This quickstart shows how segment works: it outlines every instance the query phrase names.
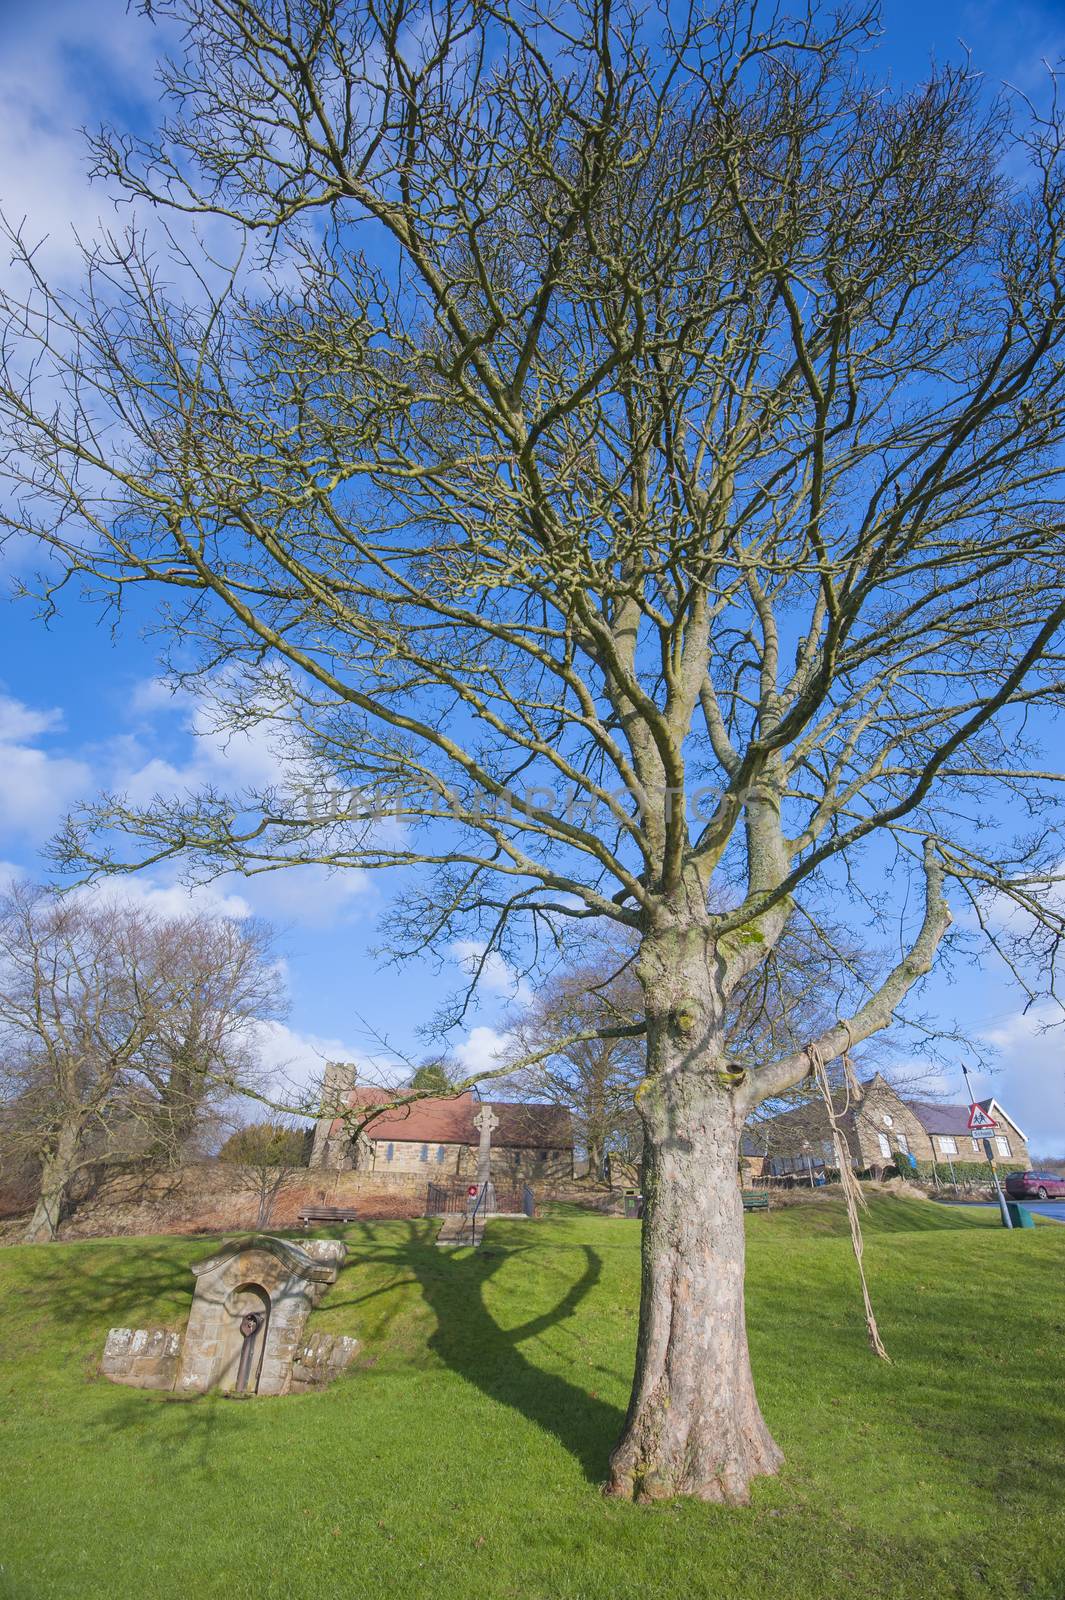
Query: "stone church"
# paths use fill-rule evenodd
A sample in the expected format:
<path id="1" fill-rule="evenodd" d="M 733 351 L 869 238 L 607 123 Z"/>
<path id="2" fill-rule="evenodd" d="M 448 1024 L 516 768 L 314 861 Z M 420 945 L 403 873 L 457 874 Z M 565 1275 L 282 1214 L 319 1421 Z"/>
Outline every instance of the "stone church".
<path id="1" fill-rule="evenodd" d="M 325 1116 L 316 1125 L 309 1162 L 311 1167 L 416 1175 L 430 1181 L 476 1177 L 480 1133 L 474 1118 L 486 1106 L 494 1115 L 491 1137 L 491 1169 L 494 1182 L 557 1180 L 573 1176 L 573 1134 L 569 1109 L 552 1103 L 483 1101 L 470 1091 L 453 1097 L 427 1098 L 378 1114 L 354 1145 L 341 1117 Z M 388 1091 L 355 1083 L 355 1068 L 343 1062 L 327 1065 L 323 1094 L 326 1104 L 339 1108 L 378 1105 Z"/>

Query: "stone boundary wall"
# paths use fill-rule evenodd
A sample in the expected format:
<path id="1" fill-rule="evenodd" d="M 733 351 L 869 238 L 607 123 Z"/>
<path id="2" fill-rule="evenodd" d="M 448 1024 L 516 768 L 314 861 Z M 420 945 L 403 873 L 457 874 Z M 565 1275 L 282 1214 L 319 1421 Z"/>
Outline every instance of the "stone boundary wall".
<path id="1" fill-rule="evenodd" d="M 158 1171 L 118 1170 L 106 1178 L 91 1197 L 80 1202 L 60 1227 L 60 1238 L 67 1240 L 109 1236 L 259 1231 L 257 1199 L 242 1168 L 220 1162 L 204 1162 Z M 297 1229 L 299 1211 L 307 1206 L 320 1205 L 356 1209 L 362 1221 L 424 1217 L 427 1182 L 421 1174 L 340 1171 L 318 1168 L 299 1170 L 277 1200 L 265 1230 Z M 570 1181 L 533 1185 L 537 1201 L 565 1200 L 608 1212 L 622 1207 L 621 1190 L 610 1191 L 604 1185 Z M 0 1225 L 0 1244 L 18 1244 L 29 1215 L 12 1216 Z"/>
<path id="2" fill-rule="evenodd" d="M 258 1230 L 258 1198 L 242 1168 L 225 1163 L 209 1162 L 147 1172 L 123 1171 L 106 1178 L 92 1197 L 82 1202 L 60 1227 L 61 1240 L 108 1236 Z M 365 1220 L 422 1217 L 425 1211 L 426 1180 L 405 1174 L 365 1174 L 301 1168 L 276 1200 L 266 1229 L 283 1230 L 298 1228 L 298 1211 L 307 1206 L 354 1207 Z M 4 1228 L 7 1242 L 17 1242 L 18 1226 Z"/>

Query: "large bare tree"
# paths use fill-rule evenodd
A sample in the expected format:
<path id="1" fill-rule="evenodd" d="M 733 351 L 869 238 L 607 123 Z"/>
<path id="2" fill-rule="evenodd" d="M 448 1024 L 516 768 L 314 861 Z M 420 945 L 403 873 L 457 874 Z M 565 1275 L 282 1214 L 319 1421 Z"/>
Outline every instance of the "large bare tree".
<path id="1" fill-rule="evenodd" d="M 638 942 L 627 930 L 580 940 L 578 956 L 548 976 L 524 1007 L 517 1009 L 506 1024 L 507 1050 L 526 1064 L 513 1073 L 506 1086 L 515 1093 L 568 1106 L 573 1116 L 577 1138 L 587 1151 L 590 1175 L 599 1176 L 608 1151 L 628 1166 L 639 1164 L 642 1153 L 642 1126 L 634 1098 L 646 1074 L 645 1045 L 637 1027 L 645 1009 L 637 968 Z M 854 948 L 841 932 L 794 916 L 771 951 L 729 994 L 724 1022 L 724 1050 L 733 1070 L 753 1069 L 823 1033 L 835 1014 L 861 989 L 863 976 L 873 972 L 873 956 Z M 792 1101 L 820 1100 L 820 1090 L 809 1081 L 799 1090 L 764 1103 L 758 1113 L 777 1116 Z"/>
<path id="2" fill-rule="evenodd" d="M 987 897 L 1009 896 L 1049 961 L 1061 927 L 1038 893 L 1058 859 L 1040 731 L 1062 698 L 1065 595 L 1060 478 L 1065 396 L 1062 117 L 989 96 L 976 71 L 943 67 L 911 91 L 865 77 L 874 19 L 727 1 L 717 9 L 445 0 L 178 0 L 154 5 L 187 29 L 162 83 L 175 112 L 152 141 L 107 131 L 95 141 L 96 170 L 168 220 L 170 245 L 132 233 L 91 251 L 80 292 L 50 288 L 24 246 L 25 296 L 9 296 L 4 417 L 10 527 L 51 553 L 43 591 L 54 598 L 71 573 L 112 600 L 156 590 L 180 678 L 217 687 L 219 714 L 235 727 L 270 718 L 333 801 L 310 808 L 289 792 L 165 801 L 138 813 L 116 796 L 69 834 L 68 859 L 103 870 L 181 854 L 192 871 L 275 870 L 289 862 L 404 870 L 410 893 L 390 923 L 396 946 L 414 951 L 460 935 L 515 960 L 572 918 L 618 923 L 637 940 L 647 1065 L 637 1099 L 646 1139 L 642 1296 L 633 1398 L 609 1471 L 615 1493 L 740 1501 L 782 1459 L 755 1400 L 746 1344 L 737 1139 L 752 1108 L 888 1023 L 945 939 L 952 893 L 1001 926 Z M 794 914 L 846 895 L 898 920 L 898 950 L 854 1007 L 801 1047 L 736 1067 L 725 1040 L 729 995 L 763 963 Z M 225 216 L 248 240 L 244 263 L 224 282 L 188 220 Z M 400 823 L 360 819 L 339 799 L 370 788 L 388 796 Z"/>
<path id="3" fill-rule="evenodd" d="M 39 1170 L 39 1196 L 25 1235 L 31 1243 L 55 1238 L 75 1179 L 86 1170 L 118 1161 L 178 1159 L 203 1114 L 257 1079 L 252 1023 L 277 1013 L 277 977 L 265 930 L 197 916 L 164 918 L 114 899 L 92 904 L 17 882 L 0 905 L 0 1145 L 7 1160 L 32 1161 Z"/>

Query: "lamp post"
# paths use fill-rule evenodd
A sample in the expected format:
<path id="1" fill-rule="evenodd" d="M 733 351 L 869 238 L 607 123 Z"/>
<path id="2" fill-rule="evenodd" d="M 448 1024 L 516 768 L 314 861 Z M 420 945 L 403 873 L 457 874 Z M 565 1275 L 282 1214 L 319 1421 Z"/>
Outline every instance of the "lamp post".
<path id="1" fill-rule="evenodd" d="M 985 1155 L 990 1167 L 1003 1225 L 1008 1229 L 1012 1229 L 1013 1225 L 1005 1199 L 999 1181 L 990 1138 L 989 1137 L 982 1140 Z M 962 1071 L 969 1097 L 971 1115 L 976 1106 L 976 1101 L 972 1090 L 967 1068 L 963 1064 Z"/>

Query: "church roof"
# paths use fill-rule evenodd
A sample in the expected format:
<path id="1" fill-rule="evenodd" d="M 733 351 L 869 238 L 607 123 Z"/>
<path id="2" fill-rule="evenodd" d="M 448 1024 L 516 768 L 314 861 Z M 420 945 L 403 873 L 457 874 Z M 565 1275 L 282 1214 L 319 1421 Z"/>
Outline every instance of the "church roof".
<path id="1" fill-rule="evenodd" d="M 561 1105 L 537 1102 L 483 1102 L 470 1092 L 451 1097 L 426 1098 L 384 1111 L 367 1125 L 366 1132 L 371 1139 L 405 1142 L 477 1145 L 481 1136 L 473 1120 L 484 1105 L 490 1108 L 499 1121 L 491 1136 L 495 1146 L 568 1149 L 574 1144 L 569 1110 Z M 350 1106 L 372 1106 L 390 1097 L 390 1091 L 358 1085 L 344 1096 Z M 337 1119 L 330 1131 L 342 1132 L 343 1123 Z"/>

